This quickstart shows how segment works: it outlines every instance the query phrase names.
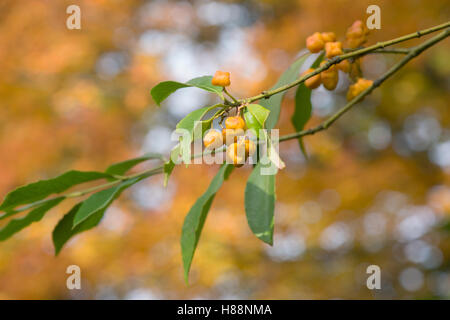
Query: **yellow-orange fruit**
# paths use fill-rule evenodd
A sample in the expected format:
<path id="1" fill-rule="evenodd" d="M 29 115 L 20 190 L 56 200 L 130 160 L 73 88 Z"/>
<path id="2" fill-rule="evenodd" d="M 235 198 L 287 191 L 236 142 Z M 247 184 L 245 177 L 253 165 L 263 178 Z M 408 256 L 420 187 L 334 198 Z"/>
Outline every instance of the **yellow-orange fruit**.
<path id="1" fill-rule="evenodd" d="M 359 78 L 356 83 L 355 83 L 349 87 L 349 89 L 347 93 L 347 100 L 350 101 L 352 100 L 362 92 L 371 86 L 372 86 L 373 82 L 372 80 L 368 80 L 363 78 Z"/>
<path id="2" fill-rule="evenodd" d="M 243 129 L 223 129 L 222 131 L 222 135 L 223 143 L 227 144 L 225 145 L 230 145 L 230 144 L 238 141 L 238 137 L 243 136 L 245 133 Z"/>
<path id="3" fill-rule="evenodd" d="M 348 73 L 350 70 L 351 66 L 349 61 L 348 60 L 345 60 L 341 61 L 338 65 L 337 63 L 337 68 L 342 71 L 346 73 Z"/>
<path id="4" fill-rule="evenodd" d="M 321 85 L 321 79 L 320 74 L 316 74 L 318 75 L 313 76 L 304 81 L 306 87 L 310 89 L 314 89 Z M 313 68 L 309 68 L 300 75 L 303 76 L 304 76 L 314 71 L 314 69 Z"/>
<path id="5" fill-rule="evenodd" d="M 231 163 L 235 166 L 237 167 L 241 167 L 245 162 L 245 145 L 241 143 L 233 143 L 227 147 L 226 156 L 227 163 Z"/>
<path id="6" fill-rule="evenodd" d="M 336 88 L 338 81 L 338 71 L 334 64 L 330 68 L 321 72 L 321 81 L 324 87 L 328 90 L 333 90 Z M 325 63 L 325 61 L 324 60 L 321 64 Z"/>
<path id="7" fill-rule="evenodd" d="M 256 151 L 256 146 L 253 141 L 247 139 L 240 142 L 239 143 L 239 144 L 244 146 L 245 150 L 245 158 L 249 158 L 248 157 L 253 155 Z"/>
<path id="8" fill-rule="evenodd" d="M 335 56 L 343 54 L 342 47 L 342 43 L 340 42 L 329 42 L 325 43 L 326 56 L 327 58 L 331 58 Z"/>
<path id="9" fill-rule="evenodd" d="M 347 29 L 346 36 L 348 38 L 356 38 L 368 35 L 369 31 L 365 25 L 361 20 L 357 20 Z"/>
<path id="10" fill-rule="evenodd" d="M 348 47 L 352 48 L 356 48 L 360 46 L 367 41 L 367 36 L 369 32 L 369 31 L 363 22 L 359 20 L 356 20 L 352 25 L 352 26 L 347 29 L 346 35 L 347 43 Z"/>
<path id="11" fill-rule="evenodd" d="M 216 130 L 211 130 L 204 136 L 203 141 L 204 144 L 207 149 L 214 149 L 218 148 L 223 145 L 223 137 L 221 133 Z"/>
<path id="12" fill-rule="evenodd" d="M 226 87 L 230 85 L 230 73 L 228 72 L 220 71 L 216 71 L 213 77 L 211 82 L 213 85 L 218 86 Z"/>
<path id="13" fill-rule="evenodd" d="M 225 123 L 225 127 L 228 129 L 244 129 L 245 127 L 245 122 L 243 118 L 238 115 L 239 116 L 234 116 L 226 118 Z"/>
<path id="14" fill-rule="evenodd" d="M 359 47 L 367 41 L 366 37 L 364 36 L 360 37 L 354 38 L 348 38 L 346 41 L 348 47 L 354 49 Z"/>
<path id="15" fill-rule="evenodd" d="M 334 32 L 324 32 L 322 33 L 321 33 L 323 41 L 326 43 L 327 42 L 334 42 L 336 40 L 336 36 Z"/>
<path id="16" fill-rule="evenodd" d="M 309 51 L 313 53 L 315 53 L 319 52 L 323 49 L 324 45 L 324 41 L 321 34 L 319 32 L 315 32 L 313 35 L 309 36 L 306 40 L 306 46 Z"/>

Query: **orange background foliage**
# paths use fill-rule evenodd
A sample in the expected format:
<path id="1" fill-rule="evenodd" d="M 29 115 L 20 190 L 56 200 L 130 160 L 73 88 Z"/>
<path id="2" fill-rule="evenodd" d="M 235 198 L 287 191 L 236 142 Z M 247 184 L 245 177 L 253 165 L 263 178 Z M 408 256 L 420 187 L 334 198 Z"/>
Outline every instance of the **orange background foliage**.
<path id="1" fill-rule="evenodd" d="M 306 162 L 294 140 L 281 145 L 281 156 L 288 166 L 277 177 L 275 244 L 271 249 L 252 235 L 245 219 L 243 192 L 250 168 L 246 166 L 235 171 L 219 192 L 213 204 L 194 259 L 189 287 L 183 281 L 179 240 L 183 218 L 198 196 L 203 193 L 218 168 L 204 165 L 177 166 L 166 190 L 162 186 L 162 176 L 151 177 L 124 194 L 108 211 L 100 226 L 73 239 L 56 259 L 53 255 L 51 232 L 58 220 L 73 204 L 69 200 L 47 214 L 44 218 L 0 245 L 0 299 L 207 298 L 293 299 L 340 298 L 450 298 L 449 234 L 439 228 L 450 214 L 450 118 L 449 105 L 450 45 L 447 39 L 418 57 L 327 131 L 304 139 L 310 158 Z M 270 87 L 303 47 L 306 37 L 316 31 L 334 31 L 342 41 L 347 27 L 356 19 L 366 19 L 366 6 L 377 3 L 381 9 L 381 30 L 371 31 L 370 44 L 443 23 L 450 18 L 448 1 L 335 1 L 272 0 L 256 1 L 107 1 L 101 0 L 67 1 L 9 0 L 0 3 L 0 196 L 20 185 L 55 176 L 69 169 L 102 170 L 109 164 L 152 151 L 169 151 L 170 133 L 182 115 L 213 101 L 214 97 L 194 89 L 181 90 L 158 109 L 148 92 L 157 82 L 172 79 L 183 81 L 220 70 L 231 71 L 231 92 L 240 97 L 252 96 Z M 313 100 L 315 112 L 307 127 L 315 124 L 345 103 L 346 84 L 344 80 L 333 94 L 319 89 Z M 365 77 L 375 79 L 400 57 L 372 55 L 362 60 Z M 292 133 L 293 94 L 287 94 L 279 122 L 280 134 Z M 382 267 L 382 290 L 366 289 L 366 267 L 372 263 Z M 65 269 L 74 263 L 82 269 L 82 290 L 67 290 Z M 81 30 L 66 29 L 66 6 L 77 3 L 81 9 Z M 422 40 L 412 40 L 404 45 L 415 45 Z"/>

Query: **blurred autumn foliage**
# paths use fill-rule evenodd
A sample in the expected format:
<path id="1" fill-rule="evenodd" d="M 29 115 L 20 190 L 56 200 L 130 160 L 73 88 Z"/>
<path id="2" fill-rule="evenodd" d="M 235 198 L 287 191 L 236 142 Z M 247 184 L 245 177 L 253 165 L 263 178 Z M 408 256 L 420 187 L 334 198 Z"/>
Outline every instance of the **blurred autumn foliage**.
<path id="1" fill-rule="evenodd" d="M 54 258 L 50 232 L 62 215 L 70 209 L 70 200 L 0 246 L 0 299 L 129 298 L 250 298 L 254 299 L 379 298 L 450 298 L 450 254 L 449 229 L 441 228 L 450 218 L 450 44 L 448 39 L 421 55 L 325 132 L 303 139 L 311 159 L 306 162 L 294 140 L 282 144 L 280 152 L 288 167 L 278 174 L 274 247 L 265 245 L 251 234 L 244 216 L 243 193 L 250 169 L 244 167 L 233 173 L 215 199 L 194 260 L 189 287 L 183 282 L 179 238 L 184 216 L 217 171 L 216 166 L 196 165 L 177 167 L 167 188 L 163 188 L 161 176 L 152 177 L 133 187 L 110 208 L 99 227 L 74 238 L 58 258 Z M 348 1 L 265 0 L 261 1 L 176 1 L 100 0 L 66 1 L 7 0 L 0 3 L 0 196 L 20 185 L 56 175 L 69 169 L 102 170 L 109 164 L 151 151 L 167 153 L 174 144 L 169 137 L 177 121 L 194 109 L 212 102 L 214 97 L 197 89 L 177 91 L 159 109 L 150 98 L 149 89 L 160 81 L 170 79 L 181 81 L 220 70 L 231 71 L 232 93 L 243 98 L 269 88 L 303 47 L 306 37 L 316 31 L 334 31 L 342 41 L 347 27 L 356 19 L 366 20 L 366 6 L 377 3 L 381 9 L 382 28 L 371 32 L 368 44 L 398 36 L 449 21 L 450 9 L 447 1 Z M 335 92 L 316 89 L 312 96 L 314 115 L 308 126 L 312 126 L 344 104 L 348 82 L 343 76 Z M 375 79 L 399 58 L 394 55 L 370 55 L 364 58 L 363 71 L 366 78 Z M 82 269 L 82 290 L 67 290 L 65 269 L 74 263 Z M 66 6 L 76 3 L 81 7 L 82 30 L 66 29 Z M 382 270 L 382 289 L 370 291 L 366 286 L 366 266 L 375 264 Z M 295 131 L 289 121 L 293 109 L 292 92 L 284 103 L 279 125 L 281 135 Z M 417 39 L 404 44 L 410 46 L 423 40 Z"/>

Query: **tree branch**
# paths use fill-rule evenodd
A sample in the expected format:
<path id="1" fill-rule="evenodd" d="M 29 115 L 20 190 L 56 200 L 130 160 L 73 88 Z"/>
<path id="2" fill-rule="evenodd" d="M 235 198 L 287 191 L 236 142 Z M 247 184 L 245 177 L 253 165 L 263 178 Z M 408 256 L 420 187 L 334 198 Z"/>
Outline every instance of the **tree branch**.
<path id="1" fill-rule="evenodd" d="M 379 43 L 375 45 L 365 48 L 356 50 L 333 58 L 327 61 L 323 66 L 318 68 L 313 72 L 296 80 L 292 83 L 281 87 L 271 91 L 266 91 L 262 94 L 242 100 L 238 100 L 239 103 L 252 102 L 275 94 L 284 91 L 301 83 L 307 79 L 329 68 L 332 64 L 336 64 L 343 60 L 378 51 L 377 53 L 387 53 L 384 47 L 414 38 L 417 38 L 430 33 L 446 28 L 448 29 L 417 46 L 407 50 L 407 54 L 396 64 L 378 79 L 374 81 L 373 85 L 362 92 L 329 118 L 317 126 L 312 128 L 279 137 L 279 141 L 281 142 L 313 134 L 325 130 L 356 104 L 378 87 L 411 60 L 435 44 L 449 36 L 450 32 L 450 22 L 391 40 Z M 146 178 L 158 174 L 163 173 L 163 165 L 127 176 L 115 176 L 116 180 L 90 188 L 58 196 L 68 198 L 79 197 L 117 184 L 123 181 L 139 177 Z M 32 208 L 45 202 L 52 200 L 56 198 L 49 198 L 47 199 L 38 201 L 6 213 L 2 217 L 12 215 Z M 224 146 L 214 151 L 205 151 L 199 154 L 192 155 L 192 158 L 200 157 L 206 154 L 225 151 Z M 405 48 L 400 52 L 394 53 L 406 53 Z"/>
<path id="2" fill-rule="evenodd" d="M 291 134 L 283 136 L 279 138 L 280 142 L 301 137 L 307 135 L 311 135 L 315 133 L 326 129 L 330 126 L 345 113 L 353 107 L 357 103 L 379 86 L 412 59 L 433 45 L 449 36 L 450 32 L 450 29 L 447 30 L 428 40 L 416 47 L 411 49 L 409 53 L 378 79 L 374 81 L 373 85 L 362 92 L 329 118 L 325 121 L 316 127 Z"/>
<path id="3" fill-rule="evenodd" d="M 246 99 L 242 99 L 237 102 L 241 104 L 253 102 L 257 100 L 264 99 L 281 92 L 285 91 L 302 83 L 306 80 L 316 75 L 329 68 L 334 64 L 336 64 L 346 59 L 358 57 L 379 49 L 383 49 L 386 47 L 415 38 L 450 27 L 450 22 L 446 22 L 446 23 L 427 29 L 419 31 L 400 37 L 390 40 L 378 43 L 374 45 L 336 56 L 329 60 L 321 66 L 317 68 L 313 72 L 301 77 L 295 81 L 270 91 L 266 91 L 258 95 Z"/>

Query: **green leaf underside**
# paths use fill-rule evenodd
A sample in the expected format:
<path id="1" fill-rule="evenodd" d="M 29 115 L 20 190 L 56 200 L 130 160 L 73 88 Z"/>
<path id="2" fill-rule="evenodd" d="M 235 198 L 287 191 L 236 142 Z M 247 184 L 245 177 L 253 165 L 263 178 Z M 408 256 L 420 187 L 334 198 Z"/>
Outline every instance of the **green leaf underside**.
<path id="1" fill-rule="evenodd" d="M 55 249 L 55 255 L 57 255 L 63 247 L 67 241 L 75 235 L 93 228 L 99 224 L 106 210 L 113 201 L 126 189 L 145 178 L 143 177 L 136 177 L 136 178 L 124 181 L 116 186 L 96 193 L 92 195 L 86 200 L 75 205 L 58 223 L 53 232 L 53 241 Z"/>
<path id="2" fill-rule="evenodd" d="M 173 158 L 174 158 L 178 159 L 179 153 L 180 155 L 181 148 L 180 144 L 177 144 L 171 151 L 170 157 L 168 161 L 166 163 L 165 162 L 163 167 L 164 177 L 164 186 L 167 186 L 169 178 L 176 164 L 175 163 L 173 160 Z"/>
<path id="3" fill-rule="evenodd" d="M 275 175 L 261 175 L 261 170 L 262 164 L 258 162 L 251 174 L 248 180 L 245 191 L 245 208 L 248 224 L 253 233 L 260 239 L 269 245 L 273 245 L 274 216 L 275 198 Z"/>
<path id="4" fill-rule="evenodd" d="M 135 158 L 116 163 L 108 167 L 105 172 L 110 174 L 117 175 L 122 175 L 135 166 L 145 161 L 154 159 L 158 159 L 163 160 L 163 156 L 160 154 L 153 153 L 149 153 L 139 157 Z"/>
<path id="5" fill-rule="evenodd" d="M 209 106 L 197 109 L 191 112 L 181 120 L 180 120 L 176 126 L 177 129 L 183 129 L 187 130 L 192 134 L 195 128 L 195 122 L 197 121 L 201 121 L 203 118 L 208 112 L 221 106 L 224 106 L 221 104 L 215 104 L 217 105 Z"/>
<path id="6" fill-rule="evenodd" d="M 279 93 L 274 95 L 267 99 L 263 99 L 259 101 L 260 105 L 270 110 L 269 116 L 266 122 L 266 129 L 273 129 L 278 120 L 280 113 L 281 103 L 284 95 L 286 91 Z M 270 90 L 273 90 L 296 80 L 299 76 L 299 71 L 302 65 L 306 59 L 309 55 L 309 53 L 306 53 L 295 61 L 286 71 L 282 74 L 277 82 Z"/>
<path id="7" fill-rule="evenodd" d="M 309 120 L 311 116 L 312 111 L 311 96 L 311 89 L 307 88 L 303 82 L 297 88 L 295 99 L 295 107 L 293 115 L 291 121 L 293 125 L 297 132 L 301 131 Z M 316 59 L 310 67 L 316 69 L 320 64 L 323 59 L 323 53 L 321 53 Z M 298 140 L 299 142 L 300 148 L 306 159 L 307 155 L 303 143 L 301 136 Z"/>
<path id="8" fill-rule="evenodd" d="M 302 131 L 305 125 L 311 117 L 312 110 L 311 97 L 311 89 L 307 88 L 303 82 L 297 89 L 295 97 L 295 107 L 293 115 L 291 121 L 294 127 L 296 132 Z M 305 157 L 307 157 L 303 142 L 301 137 L 298 139 L 300 148 Z"/>
<path id="9" fill-rule="evenodd" d="M 20 205 L 27 204 L 41 200 L 52 194 L 58 194 L 76 185 L 83 183 L 105 178 L 111 178 L 111 175 L 107 173 L 97 172 L 85 172 L 73 170 L 65 173 L 53 179 L 43 180 L 20 187 L 7 194 L 3 202 L 0 206 L 0 211 L 7 211 Z"/>
<path id="10" fill-rule="evenodd" d="M 122 182 L 116 186 L 103 190 L 93 194 L 87 199 L 83 201 L 73 220 L 73 226 L 75 227 L 99 211 L 106 209 L 120 194 L 124 190 L 137 182 L 143 178 L 141 177 L 137 177 Z"/>
<path id="11" fill-rule="evenodd" d="M 42 204 L 38 207 L 32 210 L 25 216 L 23 218 L 11 220 L 4 228 L 0 230 L 0 241 L 4 241 L 16 233 L 20 231 L 34 222 L 40 221 L 47 212 L 61 202 L 65 197 L 57 197 L 59 198 L 52 199 Z"/>
<path id="12" fill-rule="evenodd" d="M 212 110 L 222 106 L 222 104 L 216 104 L 216 105 L 205 107 L 195 110 L 190 113 L 179 122 L 176 127 L 178 129 L 184 129 L 190 132 L 189 140 L 186 144 L 190 144 L 194 138 L 195 122 L 197 121 L 201 121 L 202 129 L 202 134 L 208 129 L 209 129 L 211 124 L 212 118 L 207 120 L 202 120 L 205 115 Z M 174 157 L 178 159 L 179 154 L 180 155 L 184 156 L 183 160 L 187 161 L 187 155 L 182 152 L 183 151 L 180 144 L 178 144 L 172 149 L 171 153 L 170 158 L 164 165 L 163 172 L 164 170 L 164 186 L 167 186 L 168 180 L 172 172 L 176 165 L 172 158 Z"/>
<path id="13" fill-rule="evenodd" d="M 256 137 L 259 137 L 259 130 L 264 128 L 265 124 L 265 122 L 270 112 L 270 111 L 263 107 L 257 104 L 251 104 L 246 107 L 246 108 L 244 112 L 244 116 L 247 128 L 255 131 Z"/>
<path id="14" fill-rule="evenodd" d="M 106 208 L 99 211 L 92 215 L 77 226 L 73 228 L 73 222 L 74 218 L 82 203 L 78 203 L 59 221 L 57 225 L 53 231 L 52 236 L 53 241 L 55 250 L 55 255 L 58 255 L 61 250 L 66 243 L 71 238 L 75 235 L 82 232 L 93 228 L 98 225 L 102 218 L 106 209 Z"/>
<path id="15" fill-rule="evenodd" d="M 160 105 L 166 98 L 179 89 L 191 87 L 195 87 L 211 92 L 218 94 L 222 98 L 223 96 L 222 91 L 222 87 L 211 85 L 212 76 L 203 76 L 196 78 L 192 79 L 184 83 L 173 81 L 165 81 L 158 84 L 151 89 L 151 95 L 156 103 Z"/>
<path id="16" fill-rule="evenodd" d="M 223 164 L 218 172 L 211 182 L 209 187 L 205 193 L 200 197 L 197 200 L 188 213 L 184 221 L 181 238 L 182 259 L 183 261 L 185 281 L 188 282 L 188 276 L 194 254 L 209 210 L 216 194 L 224 181 L 228 178 L 234 167 L 229 164 Z"/>

